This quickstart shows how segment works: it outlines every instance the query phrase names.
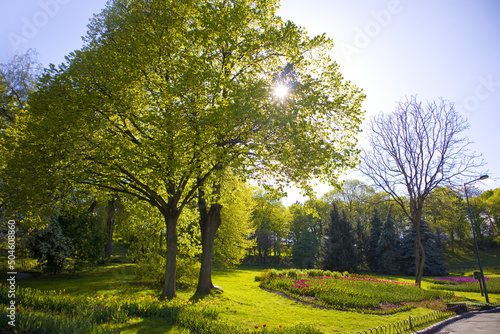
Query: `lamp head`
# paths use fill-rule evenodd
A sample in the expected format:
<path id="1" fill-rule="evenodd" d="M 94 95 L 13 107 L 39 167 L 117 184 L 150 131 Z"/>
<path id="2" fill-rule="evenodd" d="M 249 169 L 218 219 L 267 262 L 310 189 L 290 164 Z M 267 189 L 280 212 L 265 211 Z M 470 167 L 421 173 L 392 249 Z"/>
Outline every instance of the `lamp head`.
<path id="1" fill-rule="evenodd" d="M 483 180 L 487 179 L 490 177 L 487 175 L 483 175 L 478 179 Z"/>

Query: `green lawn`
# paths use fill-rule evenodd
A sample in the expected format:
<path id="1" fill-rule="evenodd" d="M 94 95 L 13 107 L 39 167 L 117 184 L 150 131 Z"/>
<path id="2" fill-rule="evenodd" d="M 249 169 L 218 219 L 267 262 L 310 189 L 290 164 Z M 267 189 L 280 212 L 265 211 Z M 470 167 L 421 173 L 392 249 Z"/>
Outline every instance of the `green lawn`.
<path id="1" fill-rule="evenodd" d="M 255 325 L 261 330 L 264 323 L 267 330 L 275 330 L 282 326 L 288 328 L 299 325 L 309 325 L 325 333 L 351 333 L 392 323 L 433 312 L 431 303 L 420 303 L 421 307 L 389 315 L 363 314 L 364 313 L 325 309 L 307 305 L 271 292 L 261 289 L 255 279 L 263 269 L 242 269 L 213 272 L 213 282 L 223 288 L 224 292 L 214 294 L 204 298 L 201 302 L 210 308 L 215 308 L 218 313 L 216 321 L 240 328 L 243 331 L 256 332 Z M 30 279 L 16 281 L 19 287 L 50 291 L 63 291 L 62 294 L 72 298 L 99 298 L 109 300 L 114 297 L 135 302 L 159 296 L 162 288 L 147 281 L 137 279 L 133 271 L 134 263 L 123 263 L 111 263 L 82 271 L 74 274 L 66 273 L 55 275 L 34 273 Z M 153 316 L 147 317 L 129 317 L 128 323 L 114 326 L 126 334 L 158 333 L 190 333 L 185 328 L 169 323 L 164 319 Z M 473 252 L 460 250 L 447 258 L 451 274 L 468 276 L 472 274 L 477 260 Z M 500 270 L 497 253 L 483 254 L 486 275 L 493 277 L 500 277 Z M 485 302 L 480 293 L 455 291 L 455 295 L 474 303 Z M 186 304 L 190 302 L 195 303 L 193 296 L 194 290 L 180 290 L 177 297 Z M 409 282 L 413 282 L 413 277 L 380 275 L 379 278 Z M 490 302 L 500 302 L 500 294 L 489 293 Z M 429 278 L 424 278 L 422 286 L 425 289 L 430 287 Z M 125 260 L 122 255 L 117 260 Z M 5 277 L 1 277 L 3 282 Z"/>
<path id="2" fill-rule="evenodd" d="M 255 331 L 254 327 L 266 324 L 266 329 L 276 329 L 280 326 L 287 327 L 303 324 L 312 326 L 326 333 L 350 333 L 383 325 L 422 315 L 433 311 L 426 308 L 417 308 L 391 315 L 374 315 L 351 312 L 321 309 L 285 298 L 275 293 L 262 290 L 254 279 L 261 270 L 242 269 L 226 271 L 214 271 L 213 282 L 224 289 L 224 293 L 211 295 L 202 301 L 208 305 L 217 309 L 219 313 L 217 320 L 244 329 Z M 19 281 L 18 286 L 46 290 L 63 291 L 71 296 L 105 297 L 119 296 L 133 300 L 160 295 L 161 287 L 152 285 L 147 282 L 136 280 L 132 270 L 133 264 L 124 263 L 122 264 L 110 264 L 75 274 L 43 275 L 34 279 Z M 167 324 L 163 319 L 153 318 L 135 318 L 121 328 L 123 333 L 188 333 L 183 328 Z M 179 298 L 187 301 L 193 296 L 193 291 L 178 291 Z M 481 300 L 480 294 L 466 293 L 467 298 Z M 390 277 L 394 279 L 411 281 L 411 277 Z M 489 299 L 500 300 L 500 295 L 492 295 Z"/>

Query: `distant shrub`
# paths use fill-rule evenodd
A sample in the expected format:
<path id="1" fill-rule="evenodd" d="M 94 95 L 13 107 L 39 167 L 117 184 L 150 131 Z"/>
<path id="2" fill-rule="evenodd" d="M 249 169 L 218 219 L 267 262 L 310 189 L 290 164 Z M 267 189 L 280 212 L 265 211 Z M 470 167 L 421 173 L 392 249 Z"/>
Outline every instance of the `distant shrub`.
<path id="1" fill-rule="evenodd" d="M 45 228 L 40 230 L 36 230 L 29 234 L 27 240 L 27 245 L 31 253 L 45 271 L 55 273 L 62 271 L 67 266 L 68 258 L 74 253 L 74 247 L 71 239 L 65 236 L 64 235 L 60 226 L 54 222 Z"/>

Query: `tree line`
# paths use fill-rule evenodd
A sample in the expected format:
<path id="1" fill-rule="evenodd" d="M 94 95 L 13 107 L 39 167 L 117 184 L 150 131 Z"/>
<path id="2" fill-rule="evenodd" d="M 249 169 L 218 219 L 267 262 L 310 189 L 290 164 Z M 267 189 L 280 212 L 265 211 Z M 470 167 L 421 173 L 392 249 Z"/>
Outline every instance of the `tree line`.
<path id="1" fill-rule="evenodd" d="M 343 188 L 331 191 L 320 199 L 312 198 L 303 203 L 296 203 L 285 209 L 279 202 L 273 204 L 275 213 L 282 212 L 273 224 L 269 222 L 271 209 L 257 213 L 254 217 L 257 227 L 256 238 L 257 244 L 253 250 L 258 263 L 286 264 L 288 258 L 297 268 L 308 268 L 323 267 L 329 260 L 329 270 L 352 271 L 368 270 L 373 272 L 386 273 L 400 272 L 409 275 L 415 275 L 415 259 L 412 255 L 412 249 L 416 234 L 415 229 L 406 216 L 389 195 L 358 180 L 349 180 L 344 183 Z M 430 256 L 424 269 L 424 275 L 443 273 L 443 261 L 438 259 L 446 246 L 450 252 L 454 251 L 456 241 L 472 237 L 465 196 L 462 189 L 437 188 L 427 202 L 423 210 L 422 241 Z M 498 231 L 500 227 L 498 217 L 500 189 L 484 191 L 475 188 L 475 196 L 470 199 L 476 231 L 483 247 L 499 242 Z M 262 234 L 267 237 L 258 239 Z M 333 262 L 333 256 L 339 257 Z M 263 215 L 267 220 L 260 220 Z"/>
<path id="2" fill-rule="evenodd" d="M 341 189 L 332 190 L 319 199 L 315 198 L 286 207 L 270 193 L 233 178 L 223 183 L 222 196 L 221 225 L 214 237 L 214 265 L 221 269 L 232 268 L 240 265 L 267 266 L 277 265 L 353 272 L 368 271 L 376 273 L 415 275 L 413 251 L 415 230 L 404 214 L 387 195 L 358 180 L 347 180 Z M 119 240 L 127 250 L 128 258 L 136 263 L 138 276 L 163 284 L 166 246 L 164 238 L 166 232 L 161 217 L 153 210 L 139 201 L 126 198 L 116 198 L 111 207 L 109 202 L 96 203 L 95 198 L 87 197 L 73 202 L 72 210 L 60 213 L 46 227 L 27 234 L 26 245 L 47 271 L 73 270 L 110 259 L 109 240 Z M 424 268 L 424 275 L 441 275 L 445 273 L 442 252 L 446 248 L 453 253 L 456 241 L 471 238 L 471 232 L 464 195 L 449 188 L 438 188 L 429 199 L 425 208 L 421 230 L 423 244 L 429 256 Z M 198 208 L 192 204 L 179 219 L 179 250 L 176 278 L 178 285 L 196 285 L 202 251 Z M 499 243 L 498 224 L 500 189 L 481 192 L 476 189 L 475 196 L 470 199 L 477 233 L 483 248 Z"/>

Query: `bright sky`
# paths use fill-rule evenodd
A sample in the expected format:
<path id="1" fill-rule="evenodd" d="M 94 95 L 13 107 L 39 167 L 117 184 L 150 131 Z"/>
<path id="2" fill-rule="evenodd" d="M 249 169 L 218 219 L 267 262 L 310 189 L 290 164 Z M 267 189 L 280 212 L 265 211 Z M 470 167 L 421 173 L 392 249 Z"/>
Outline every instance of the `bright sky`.
<path id="1" fill-rule="evenodd" d="M 396 102 L 410 95 L 417 95 L 420 100 L 434 100 L 442 97 L 453 102 L 462 115 L 469 120 L 470 130 L 465 134 L 475 143 L 472 149 L 483 154 L 490 179 L 482 183 L 484 188 L 500 188 L 500 79 L 500 1 L 496 0 L 324 0 L 282 0 L 279 15 L 304 27 L 312 35 L 325 33 L 334 40 L 335 47 L 332 56 L 338 63 L 345 78 L 364 90 L 367 97 L 363 105 L 368 118 L 381 111 L 389 112 L 395 108 Z M 12 1 L 3 0 L 0 15 L 0 62 L 4 62 L 18 51 L 23 52 L 33 47 L 41 54 L 39 59 L 45 67 L 51 63 L 60 64 L 68 53 L 82 46 L 81 36 L 85 35 L 89 19 L 104 7 L 106 0 L 37 0 Z M 297 191 L 291 189 L 289 198 L 283 201 L 287 205 L 300 198 Z M 326 191 L 326 187 L 318 187 L 319 195 Z"/>

